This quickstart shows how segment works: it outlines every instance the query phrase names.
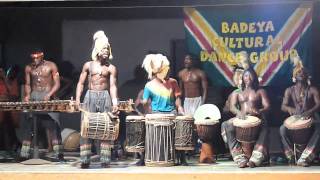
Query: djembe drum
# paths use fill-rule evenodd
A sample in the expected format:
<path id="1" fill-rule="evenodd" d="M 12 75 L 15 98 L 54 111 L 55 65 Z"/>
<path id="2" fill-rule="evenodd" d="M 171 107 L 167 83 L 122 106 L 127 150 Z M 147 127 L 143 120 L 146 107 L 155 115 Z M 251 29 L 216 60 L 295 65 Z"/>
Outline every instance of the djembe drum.
<path id="1" fill-rule="evenodd" d="M 254 145 L 258 138 L 260 130 L 261 124 L 261 119 L 257 118 L 259 117 L 251 116 L 245 116 L 244 119 L 236 118 L 233 120 L 233 124 L 235 127 L 235 133 L 237 141 L 239 141 L 241 143 L 242 149 L 247 158 L 249 158 L 251 157 Z"/>
<path id="2" fill-rule="evenodd" d="M 177 116 L 175 120 L 176 125 L 175 134 L 175 149 L 178 150 L 194 150 L 195 143 L 194 140 L 195 133 L 194 132 L 194 118 L 191 116 Z"/>
<path id="3" fill-rule="evenodd" d="M 131 115 L 126 117 L 126 146 L 125 148 L 127 152 L 144 152 L 145 140 L 145 117 L 143 116 L 135 116 Z"/>
<path id="4" fill-rule="evenodd" d="M 107 140 L 114 141 L 118 138 L 119 132 L 119 118 L 116 116 L 114 116 L 110 113 L 95 113 L 91 112 L 83 111 L 83 118 L 81 122 L 81 136 L 86 138 L 103 140 Z"/>
<path id="5" fill-rule="evenodd" d="M 299 116 L 296 115 L 288 117 L 284 122 L 284 126 L 288 129 L 288 134 L 291 141 L 295 144 L 302 145 L 306 145 L 308 142 L 313 132 L 312 123 L 313 125 L 313 119 L 311 118 L 307 118 L 307 119 L 300 116 Z"/>
<path id="6" fill-rule="evenodd" d="M 175 158 L 174 137 L 174 130 L 175 122 L 174 124 L 175 115 L 171 114 L 146 114 L 146 129 L 145 152 L 145 166 L 173 166 Z"/>
<path id="7" fill-rule="evenodd" d="M 67 128 L 65 128 L 61 133 L 62 142 L 63 146 L 63 149 L 66 151 L 77 151 L 79 149 L 80 145 L 80 133 L 75 130 Z"/>
<path id="8" fill-rule="evenodd" d="M 197 109 L 194 115 L 197 132 L 199 138 L 202 142 L 200 157 L 199 162 L 202 163 L 214 163 L 213 154 L 214 156 L 213 143 L 214 139 L 217 137 L 219 129 L 219 120 L 221 117 L 220 111 L 219 111 L 218 107 L 212 104 L 204 104 Z"/>

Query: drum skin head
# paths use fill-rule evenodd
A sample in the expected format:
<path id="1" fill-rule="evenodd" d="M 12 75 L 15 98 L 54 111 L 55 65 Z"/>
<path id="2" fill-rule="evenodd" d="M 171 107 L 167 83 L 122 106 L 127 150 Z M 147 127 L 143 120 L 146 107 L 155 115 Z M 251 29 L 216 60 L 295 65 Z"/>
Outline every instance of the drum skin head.
<path id="1" fill-rule="evenodd" d="M 233 125 L 237 127 L 241 127 L 246 128 L 255 127 L 261 124 L 261 119 L 257 118 L 259 117 L 251 116 L 245 116 L 245 119 L 243 119 L 235 118 L 233 121 Z"/>
<path id="2" fill-rule="evenodd" d="M 147 119 L 155 119 L 162 120 L 160 119 L 166 120 L 164 119 L 171 120 L 175 119 L 175 115 L 173 114 L 148 114 L 144 117 Z"/>
<path id="3" fill-rule="evenodd" d="M 130 115 L 126 116 L 126 119 L 129 120 L 143 120 L 146 118 L 144 116 L 134 115 Z"/>
<path id="4" fill-rule="evenodd" d="M 188 116 L 176 116 L 176 120 L 192 120 L 193 122 L 194 118 L 192 116 L 186 115 Z"/>
<path id="5" fill-rule="evenodd" d="M 289 129 L 302 129 L 311 127 L 313 121 L 312 118 L 304 119 L 302 117 L 294 115 L 295 116 L 291 116 L 287 118 L 284 122 L 284 126 Z"/>
<path id="6" fill-rule="evenodd" d="M 195 124 L 204 125 L 212 125 L 218 123 L 221 118 L 221 114 L 219 109 L 216 105 L 212 104 L 206 104 L 199 106 L 195 112 L 194 116 L 195 122 Z"/>

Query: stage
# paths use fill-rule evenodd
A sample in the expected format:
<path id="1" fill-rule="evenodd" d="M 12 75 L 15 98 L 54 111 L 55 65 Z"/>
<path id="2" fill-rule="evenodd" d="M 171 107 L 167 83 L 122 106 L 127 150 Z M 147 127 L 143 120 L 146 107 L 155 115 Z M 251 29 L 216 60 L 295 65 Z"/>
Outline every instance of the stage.
<path id="1" fill-rule="evenodd" d="M 69 179 L 79 180 L 86 179 L 92 179 L 96 180 L 100 179 L 117 180 L 145 180 L 149 179 L 156 180 L 182 180 L 191 179 L 204 180 L 208 179 L 233 180 L 269 180 L 273 179 L 290 180 L 302 179 L 315 180 L 319 180 L 320 176 L 320 166 L 302 167 L 281 165 L 273 166 L 268 166 L 256 168 L 251 168 L 239 169 L 232 161 L 220 160 L 215 165 L 198 164 L 196 159 L 192 158 L 189 162 L 189 166 L 157 167 L 138 167 L 134 165 L 135 160 L 117 161 L 113 161 L 110 168 L 104 169 L 100 168 L 100 164 L 94 162 L 89 169 L 80 169 L 76 158 L 72 157 L 73 161 L 70 161 L 71 157 L 66 158 L 70 160 L 67 163 L 63 164 L 55 162 L 45 165 L 25 165 L 18 163 L 0 163 L 0 180 L 16 179 L 23 180 L 34 180 L 39 179 L 43 180 L 60 179 L 60 180 Z"/>

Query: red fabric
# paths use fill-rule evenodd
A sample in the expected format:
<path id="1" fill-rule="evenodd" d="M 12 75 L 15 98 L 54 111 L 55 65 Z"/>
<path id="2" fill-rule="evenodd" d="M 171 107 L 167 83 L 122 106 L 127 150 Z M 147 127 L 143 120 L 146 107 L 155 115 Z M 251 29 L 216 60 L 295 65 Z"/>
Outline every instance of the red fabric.
<path id="1" fill-rule="evenodd" d="M 7 89 L 5 85 L 5 82 L 2 80 L 0 80 L 0 96 L 8 95 L 8 93 Z"/>
<path id="2" fill-rule="evenodd" d="M 12 82 L 11 87 L 10 85 L 10 90 L 9 94 L 13 96 L 18 97 L 19 95 L 19 86 L 17 80 L 18 79 L 14 79 Z"/>

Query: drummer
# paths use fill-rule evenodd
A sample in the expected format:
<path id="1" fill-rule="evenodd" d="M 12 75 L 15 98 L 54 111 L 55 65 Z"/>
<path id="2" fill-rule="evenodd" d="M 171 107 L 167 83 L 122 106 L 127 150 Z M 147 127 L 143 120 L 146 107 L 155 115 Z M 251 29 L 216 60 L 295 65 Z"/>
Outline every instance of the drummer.
<path id="1" fill-rule="evenodd" d="M 225 119 L 229 119 L 232 120 L 230 121 L 234 120 L 229 118 L 231 118 L 235 116 L 230 110 L 230 105 L 231 97 L 235 95 L 234 94 L 241 92 L 242 80 L 242 75 L 244 71 L 244 69 L 240 67 L 236 67 L 234 70 L 233 78 L 234 86 L 237 88 L 235 89 L 234 89 L 228 97 L 223 108 L 223 115 Z M 221 128 L 221 135 L 225 144 L 228 146 L 227 144 L 226 129 L 226 124 L 230 122 L 225 121 L 225 122 L 222 123 Z"/>
<path id="2" fill-rule="evenodd" d="M 111 47 L 107 37 L 103 31 L 98 31 L 93 35 L 94 44 L 92 54 L 92 61 L 89 61 L 84 64 L 77 86 L 76 95 L 76 102 L 79 106 L 81 96 L 86 78 L 88 75 L 88 87 L 89 89 L 86 94 L 84 100 L 84 107 L 87 111 L 92 112 L 106 112 L 111 111 L 115 113 L 118 111 L 117 86 L 117 70 L 115 66 L 111 64 L 110 60 L 112 59 Z M 81 169 L 89 168 L 90 163 L 91 147 L 93 140 L 87 138 L 81 137 L 80 143 Z M 100 146 L 100 155 L 101 167 L 105 168 L 109 167 L 111 159 L 111 142 L 107 141 L 101 141 Z"/>
<path id="3" fill-rule="evenodd" d="M 314 113 L 319 111 L 320 104 L 320 100 L 318 91 L 315 87 L 310 85 L 310 78 L 306 70 L 303 66 L 301 61 L 299 60 L 293 71 L 293 78 L 294 85 L 286 89 L 281 108 L 283 111 L 288 113 L 291 115 L 299 115 L 306 119 L 311 118 L 315 118 Z M 300 157 L 297 162 L 297 165 L 306 167 L 310 165 L 319 150 L 319 138 L 320 131 L 317 125 L 309 141 L 304 149 L 301 149 L 302 153 Z M 287 129 L 283 124 L 280 128 L 280 132 L 282 143 L 284 150 L 286 156 L 290 164 L 294 164 L 294 157 L 293 144 L 288 137 Z"/>
<path id="4" fill-rule="evenodd" d="M 250 69 L 245 70 L 242 77 L 241 91 L 237 93 L 233 93 L 230 102 L 230 111 L 238 117 L 236 118 L 242 118 L 246 115 L 256 116 L 263 119 L 264 114 L 270 109 L 269 100 L 267 96 L 266 91 L 262 89 L 259 85 L 258 78 L 256 72 L 252 68 L 248 68 Z M 233 119 L 231 119 L 225 122 L 221 125 L 225 128 L 226 139 L 234 161 L 237 163 L 240 168 L 248 167 L 253 167 L 260 166 L 263 160 L 265 160 L 267 155 L 267 144 L 266 146 L 267 138 L 267 128 L 265 127 L 265 123 L 260 133 L 253 150 L 251 157 L 249 158 L 246 157 L 242 149 L 240 142 L 237 141 L 235 137 L 235 128 L 233 124 Z"/>
<path id="5" fill-rule="evenodd" d="M 231 98 L 235 92 L 236 93 L 237 93 L 241 91 L 242 81 L 242 77 L 244 70 L 249 68 L 250 66 L 249 61 L 248 54 L 246 51 L 242 51 L 237 54 L 238 62 L 239 63 L 235 66 L 233 74 L 233 79 L 234 87 L 237 89 L 234 89 L 228 97 L 224 107 L 223 106 L 223 111 L 225 115 L 229 113 L 230 113 L 230 104 Z"/>
<path id="6" fill-rule="evenodd" d="M 145 57 L 142 65 L 148 73 L 148 77 L 150 80 L 145 86 L 143 93 L 143 98 L 142 103 L 146 105 L 148 104 L 148 100 L 151 100 L 151 107 L 152 113 L 173 114 L 177 115 L 178 114 L 184 114 L 184 110 L 182 106 L 180 97 L 181 95 L 181 91 L 176 80 L 172 78 L 169 78 L 170 63 L 166 56 L 159 54 L 150 54 Z M 182 165 L 187 165 L 184 151 L 180 153 L 180 161 Z M 143 163 L 141 158 L 141 163 Z"/>
<path id="7" fill-rule="evenodd" d="M 32 64 L 31 63 L 25 67 L 25 79 L 24 100 L 25 102 L 34 101 L 48 101 L 52 99 L 58 90 L 60 86 L 60 80 L 59 76 L 58 69 L 55 63 L 50 61 L 44 60 L 44 54 L 42 50 L 38 49 L 31 53 Z M 65 161 L 64 160 L 62 149 L 61 135 L 59 123 L 56 114 L 52 113 L 47 114 L 49 115 L 37 115 L 40 120 L 41 125 L 48 129 L 52 136 L 52 141 L 53 149 L 57 158 L 61 161 Z M 24 137 L 20 154 L 21 160 L 28 159 L 30 156 L 30 152 L 32 124 L 31 118 L 28 118 L 25 126 L 25 130 Z"/>

